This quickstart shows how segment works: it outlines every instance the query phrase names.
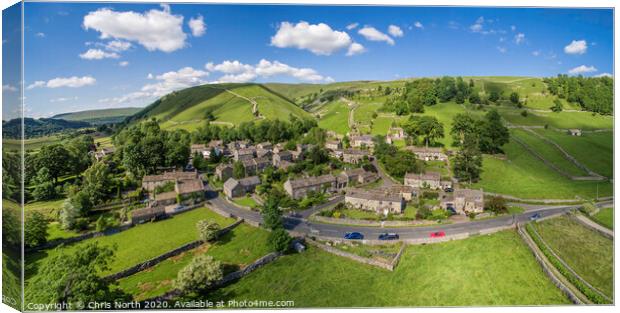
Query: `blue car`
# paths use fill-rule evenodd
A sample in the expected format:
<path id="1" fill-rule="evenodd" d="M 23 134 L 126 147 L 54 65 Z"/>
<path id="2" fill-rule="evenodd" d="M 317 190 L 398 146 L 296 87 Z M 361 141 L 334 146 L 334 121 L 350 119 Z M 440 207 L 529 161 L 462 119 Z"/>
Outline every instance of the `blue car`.
<path id="1" fill-rule="evenodd" d="M 349 232 L 344 235 L 344 239 L 356 239 L 360 240 L 364 238 L 363 234 L 362 234 L 358 232 Z"/>
<path id="2" fill-rule="evenodd" d="M 530 221 L 534 221 L 539 219 L 540 217 L 541 219 L 541 215 L 538 213 L 533 214 L 531 217 L 530 215 L 530 219 L 529 217 Z"/>
<path id="3" fill-rule="evenodd" d="M 395 233 L 383 233 L 378 236 L 379 241 L 380 240 L 395 240 L 399 239 L 399 235 Z"/>

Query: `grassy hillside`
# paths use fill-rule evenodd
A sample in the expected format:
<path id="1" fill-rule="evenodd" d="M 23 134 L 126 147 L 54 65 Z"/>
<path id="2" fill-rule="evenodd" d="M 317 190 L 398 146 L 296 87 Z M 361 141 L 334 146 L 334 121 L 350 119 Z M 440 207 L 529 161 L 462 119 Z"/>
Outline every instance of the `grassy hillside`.
<path id="1" fill-rule="evenodd" d="M 51 118 L 57 119 L 61 119 L 69 121 L 84 121 L 93 124 L 115 123 L 119 122 L 123 120 L 127 117 L 139 112 L 143 108 L 115 108 L 111 109 L 91 110 L 84 111 L 65 113 L 56 115 Z"/>
<path id="2" fill-rule="evenodd" d="M 172 93 L 158 100 L 133 116 L 132 120 L 153 117 L 161 121 L 164 128 L 181 128 L 189 130 L 193 130 L 204 123 L 208 113 L 213 115 L 216 123 L 231 125 L 237 125 L 242 122 L 263 119 L 277 119 L 288 120 L 290 114 L 302 118 L 312 118 L 312 116 L 283 96 L 261 85 L 255 84 L 215 84 L 193 87 Z M 255 116 L 252 111 L 255 104 L 259 113 Z"/>

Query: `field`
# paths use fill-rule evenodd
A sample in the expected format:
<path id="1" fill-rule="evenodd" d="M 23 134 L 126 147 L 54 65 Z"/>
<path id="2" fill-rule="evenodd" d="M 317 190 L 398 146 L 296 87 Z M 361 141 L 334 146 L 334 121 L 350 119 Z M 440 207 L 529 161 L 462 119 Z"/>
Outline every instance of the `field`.
<path id="1" fill-rule="evenodd" d="M 409 246 L 394 273 L 329 254 L 312 247 L 302 254 L 289 255 L 254 272 L 238 282 L 210 294 L 211 300 L 250 299 L 273 300 L 294 300 L 296 307 L 368 307 L 391 306 L 452 306 L 569 304 L 568 299 L 549 281 L 525 245 L 514 231 L 505 231 L 492 235 L 480 236 L 469 239 L 429 245 Z"/>
<path id="2" fill-rule="evenodd" d="M 57 199 L 59 200 L 41 201 L 31 202 L 25 204 L 24 209 L 25 213 L 30 212 L 37 211 L 42 214 L 50 218 L 55 219 L 60 211 L 63 203 L 66 199 Z"/>
<path id="3" fill-rule="evenodd" d="M 113 108 L 115 109 L 110 109 L 92 110 L 68 113 L 60 114 L 53 116 L 53 118 L 66 120 L 73 121 L 84 121 L 89 122 L 95 124 L 120 122 L 126 117 L 130 116 L 140 111 L 142 108 Z"/>
<path id="4" fill-rule="evenodd" d="M 233 201 L 235 203 L 242 206 L 249 207 L 254 208 L 252 207 L 257 207 L 259 206 L 257 202 L 251 197 L 249 196 L 244 196 L 246 197 L 242 197 L 234 198 Z"/>
<path id="5" fill-rule="evenodd" d="M 525 130 L 519 129 L 511 129 L 511 135 L 514 136 L 539 154 L 546 160 L 552 163 L 570 176 L 587 176 L 587 172 L 578 167 L 568 159 L 554 146 L 549 144 L 548 142 Z"/>
<path id="6" fill-rule="evenodd" d="M 225 267 L 225 273 L 239 269 L 270 252 L 266 244 L 268 233 L 267 231 L 249 226 L 245 224 L 241 224 L 221 238 L 216 243 L 210 244 L 205 244 L 197 248 L 162 262 L 158 264 L 154 267 L 123 279 L 119 280 L 119 284 L 122 290 L 134 295 L 134 300 L 140 300 L 165 293 L 173 288 L 173 281 L 177 276 L 178 271 L 188 264 L 194 256 L 204 254 L 209 255 L 222 262 Z"/>
<path id="7" fill-rule="evenodd" d="M 481 180 L 472 186 L 476 188 L 482 188 L 486 191 L 514 196 L 527 199 L 573 199 L 577 197 L 589 199 L 596 198 L 598 184 L 598 197 L 611 196 L 613 187 L 610 182 L 582 181 L 573 181 L 555 172 L 516 143 L 510 142 L 503 147 L 508 160 L 503 160 L 489 156 L 483 156 L 483 171 L 481 175 Z"/>
<path id="8" fill-rule="evenodd" d="M 556 254 L 561 258 L 574 270 L 582 277 L 592 285 L 608 296 L 613 298 L 613 241 L 602 236 L 596 232 L 585 227 L 579 223 L 566 216 L 562 216 L 534 224 L 540 235 Z"/>
<path id="9" fill-rule="evenodd" d="M 336 133 L 344 135 L 350 131 L 349 124 L 348 126 L 349 110 L 348 105 L 340 101 L 334 101 L 322 107 L 319 113 L 321 117 L 318 123 L 319 127 L 336 132 Z"/>
<path id="10" fill-rule="evenodd" d="M 118 245 L 115 254 L 115 258 L 110 265 L 110 270 L 101 274 L 105 275 L 114 273 L 149 259 L 197 239 L 197 234 L 195 226 L 196 222 L 202 219 L 214 220 L 222 226 L 230 225 L 234 220 L 221 217 L 207 208 L 199 208 L 175 216 L 171 218 L 153 223 L 148 223 L 136 226 L 130 229 L 113 235 L 94 238 L 61 248 L 67 252 L 73 251 L 90 242 L 97 242 L 102 245 L 109 246 Z M 36 268 L 42 264 L 49 255 L 57 254 L 59 249 L 31 253 L 26 256 L 27 263 L 26 276 L 28 278 L 36 274 Z"/>
<path id="11" fill-rule="evenodd" d="M 24 140 L 24 150 L 27 151 L 32 150 L 30 151 L 35 151 L 39 149 L 44 145 L 58 142 L 61 137 L 54 135 L 51 136 L 45 136 L 34 138 Z M 20 140 L 18 139 L 3 139 L 3 148 L 9 150 L 21 150 Z"/>
<path id="12" fill-rule="evenodd" d="M 557 144 L 579 162 L 583 164 L 591 170 L 606 177 L 613 178 L 613 131 L 590 133 L 585 133 L 580 136 L 571 136 L 565 133 L 552 130 L 537 129 L 536 132 L 551 140 Z"/>
<path id="13" fill-rule="evenodd" d="M 600 209 L 600 211 L 592 216 L 591 217 L 594 221 L 608 228 L 613 230 L 614 218 L 613 213 L 614 215 L 614 209 L 610 207 L 608 208 L 604 208 Z"/>
<path id="14" fill-rule="evenodd" d="M 613 118 L 609 116 L 593 115 L 588 112 L 567 112 L 565 111 L 557 113 L 547 112 L 530 112 L 525 118 L 521 114 L 521 110 L 510 109 L 506 108 L 499 108 L 501 115 L 509 122 L 515 125 L 530 126 L 542 126 L 547 125 L 551 127 L 562 129 L 578 128 L 584 130 L 611 129 L 613 128 Z"/>

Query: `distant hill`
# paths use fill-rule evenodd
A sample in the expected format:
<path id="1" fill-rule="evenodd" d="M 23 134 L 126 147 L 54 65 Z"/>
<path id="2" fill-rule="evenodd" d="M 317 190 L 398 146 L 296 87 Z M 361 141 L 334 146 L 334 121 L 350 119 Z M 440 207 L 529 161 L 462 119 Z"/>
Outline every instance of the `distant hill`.
<path id="1" fill-rule="evenodd" d="M 38 119 L 28 118 L 24 118 L 24 134 L 26 138 L 36 137 L 49 135 L 65 131 L 66 130 L 77 129 L 91 127 L 90 123 L 82 121 L 67 121 L 62 119 L 42 118 Z M 21 119 L 13 119 L 6 122 L 3 121 L 2 130 L 3 128 L 3 136 L 16 139 L 20 138 L 21 134 Z"/>
<path id="2" fill-rule="evenodd" d="M 56 119 L 61 119 L 69 121 L 83 121 L 88 122 L 94 125 L 116 123 L 123 121 L 127 117 L 139 112 L 143 108 L 115 108 L 109 109 L 90 110 L 75 112 L 65 113 L 56 115 L 51 118 Z"/>
<path id="3" fill-rule="evenodd" d="M 207 118 L 211 118 L 216 123 L 227 125 L 237 125 L 243 122 L 264 119 L 273 119 L 288 120 L 290 115 L 302 118 L 313 119 L 312 115 L 302 109 L 286 97 L 260 84 L 212 84 L 193 87 L 171 93 L 159 99 L 128 119 L 129 122 L 148 118 L 155 118 L 160 121 L 163 128 L 181 128 L 189 130 L 193 130 L 204 123 Z"/>

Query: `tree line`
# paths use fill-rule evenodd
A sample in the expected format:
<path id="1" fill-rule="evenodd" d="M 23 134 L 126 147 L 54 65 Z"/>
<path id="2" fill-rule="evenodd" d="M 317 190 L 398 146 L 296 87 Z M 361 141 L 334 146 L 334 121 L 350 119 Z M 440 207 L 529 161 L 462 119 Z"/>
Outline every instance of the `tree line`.
<path id="1" fill-rule="evenodd" d="M 556 77 L 550 77 L 543 80 L 547 85 L 547 91 L 561 99 L 565 99 L 568 103 L 576 103 L 584 110 L 604 114 L 613 114 L 613 79 L 609 77 L 589 77 L 577 76 L 559 75 Z"/>

